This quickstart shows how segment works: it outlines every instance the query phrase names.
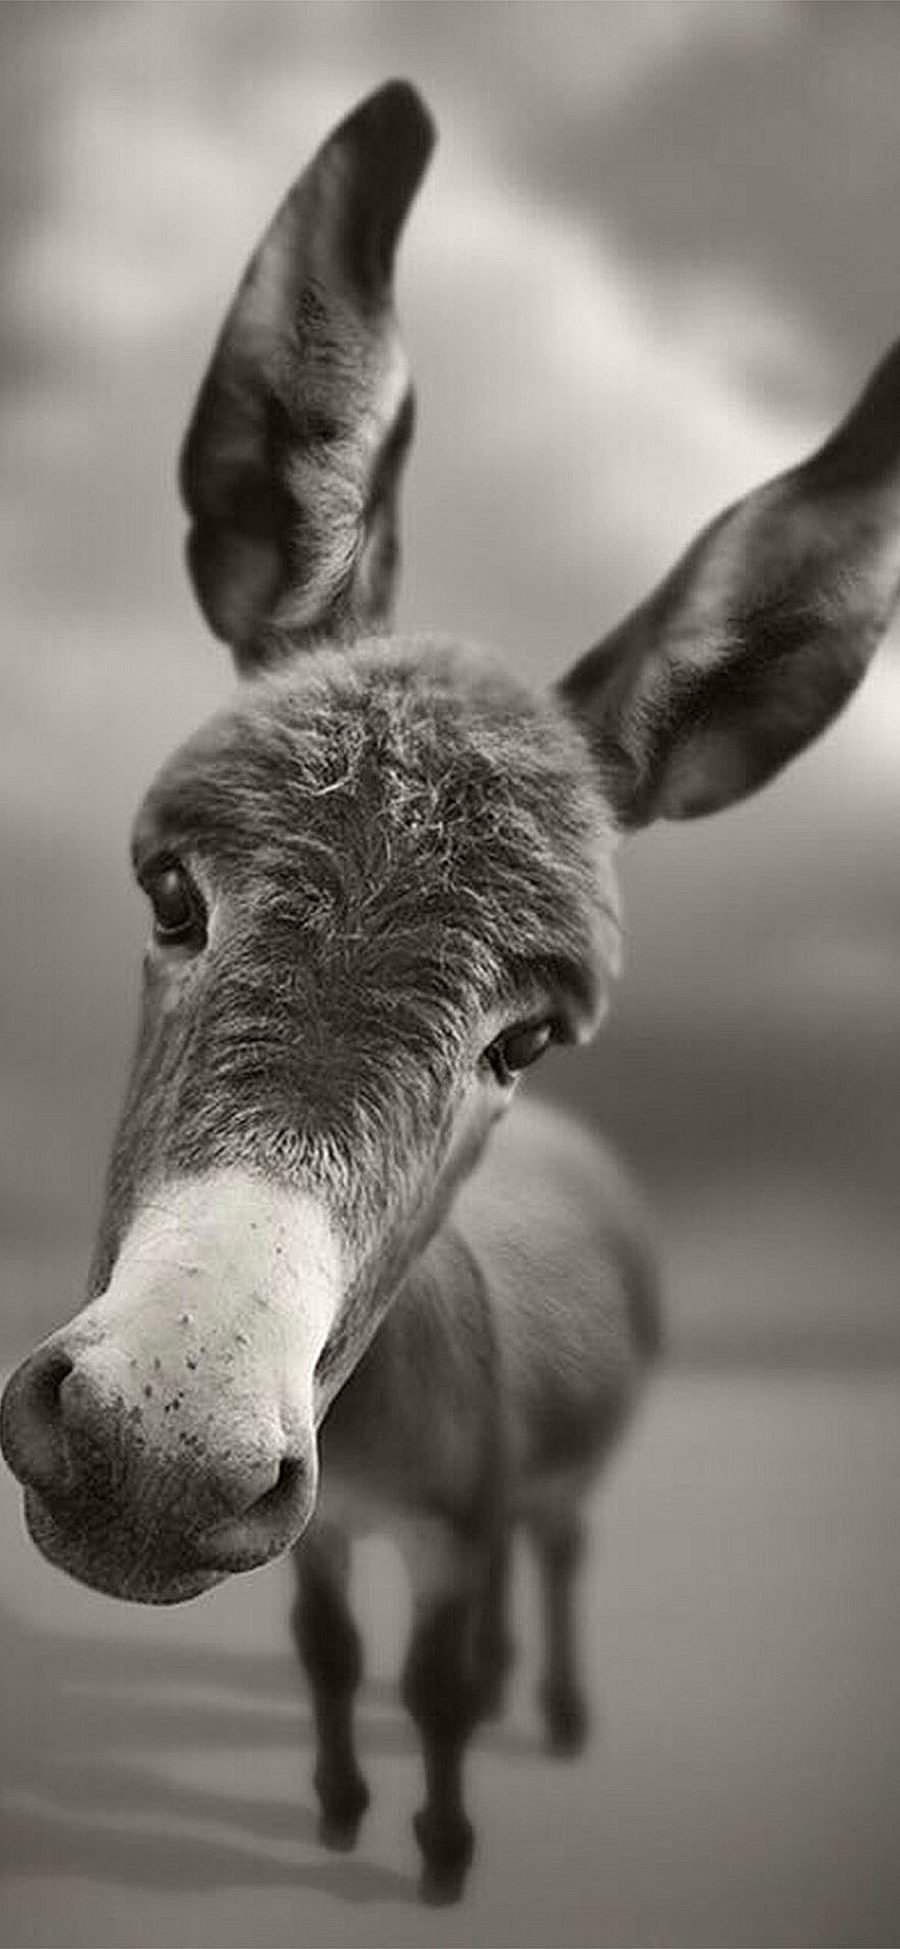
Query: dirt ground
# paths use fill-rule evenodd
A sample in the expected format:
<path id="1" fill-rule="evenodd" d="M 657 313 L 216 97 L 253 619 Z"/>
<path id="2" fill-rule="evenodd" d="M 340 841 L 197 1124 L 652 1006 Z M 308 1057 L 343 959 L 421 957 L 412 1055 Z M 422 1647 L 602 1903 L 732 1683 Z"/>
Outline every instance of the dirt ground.
<path id="1" fill-rule="evenodd" d="M 544 1759 L 533 1704 L 537 1644 L 529 1565 L 519 1565 L 516 1609 L 521 1656 L 508 1719 L 480 1737 L 469 1771 L 480 1848 L 468 1895 L 459 1909 L 428 1911 L 417 1905 L 410 1816 L 419 1796 L 418 1760 L 392 1685 L 406 1616 L 400 1571 L 385 1544 L 362 1550 L 356 1577 L 372 1672 L 360 1712 L 360 1742 L 375 1801 L 354 1857 L 329 1856 L 315 1842 L 309 1716 L 286 1636 L 287 1570 L 278 1564 L 174 1612 L 133 1611 L 79 1589 L 44 1565 L 22 1535 L 14 1484 L 0 1484 L 5 1885 L 0 1913 L 3 1949 L 221 1949 L 404 1945 L 513 1949 L 562 1945 L 846 1946 L 891 1949 L 900 1941 L 900 1528 L 897 1523 L 900 1383 L 894 1378 L 669 1376 L 659 1384 L 598 1502 L 582 1615 L 595 1733 L 586 1756 L 571 1764 Z"/>

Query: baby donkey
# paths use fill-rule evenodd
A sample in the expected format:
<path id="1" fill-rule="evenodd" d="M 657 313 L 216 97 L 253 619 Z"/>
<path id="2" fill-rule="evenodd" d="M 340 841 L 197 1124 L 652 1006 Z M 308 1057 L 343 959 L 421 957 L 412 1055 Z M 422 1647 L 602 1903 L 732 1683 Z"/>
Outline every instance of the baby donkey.
<path id="1" fill-rule="evenodd" d="M 714 520 L 656 592 L 546 693 L 452 639 L 403 639 L 386 633 L 396 573 L 398 486 L 413 427 L 413 397 L 392 303 L 396 240 L 432 149 L 432 122 L 413 88 L 394 81 L 363 102 L 332 134 L 284 201 L 244 275 L 203 384 L 182 457 L 192 579 L 205 615 L 246 678 L 237 698 L 169 760 L 138 811 L 133 843 L 135 870 L 153 911 L 139 1042 L 113 1155 L 87 1304 L 18 1368 L 2 1402 L 3 1452 L 25 1488 L 26 1523 L 44 1555 L 90 1585 L 141 1603 L 173 1603 L 296 1547 L 296 1636 L 312 1682 L 324 1840 L 352 1843 L 368 1796 L 353 1753 L 352 1708 L 361 1656 L 347 1601 L 348 1538 L 372 1526 L 392 1529 L 410 1565 L 415 1620 L 402 1691 L 423 1738 L 427 1793 L 416 1823 L 427 1897 L 459 1895 L 473 1848 L 461 1790 L 464 1748 L 480 1716 L 498 1703 L 506 1661 L 505 1590 L 510 1527 L 521 1519 L 538 1543 L 547 1639 L 543 1700 L 550 1743 L 572 1750 L 585 1729 L 572 1648 L 572 1591 L 586 1491 L 629 1415 L 658 1340 L 653 1261 L 635 1199 L 610 1156 L 559 1115 L 519 1108 L 488 1145 L 524 1071 L 553 1043 L 586 1041 L 599 1024 L 619 958 L 614 854 L 619 836 L 652 820 L 711 813 L 759 787 L 831 721 L 857 684 L 892 611 L 900 577 L 900 356 L 889 356 L 850 415 L 815 455 Z"/>

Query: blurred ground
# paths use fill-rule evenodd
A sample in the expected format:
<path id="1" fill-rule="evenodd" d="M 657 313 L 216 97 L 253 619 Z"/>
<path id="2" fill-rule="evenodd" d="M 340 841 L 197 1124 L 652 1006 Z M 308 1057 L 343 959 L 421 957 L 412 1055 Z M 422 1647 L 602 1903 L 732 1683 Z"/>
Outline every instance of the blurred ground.
<path id="1" fill-rule="evenodd" d="M 0 1935 L 5 1949 L 209 1949 L 431 1945 L 491 1949 L 615 1945 L 892 1949 L 900 1939 L 900 1695 L 896 1654 L 900 1561 L 896 1519 L 900 1389 L 893 1378 L 665 1377 L 598 1501 L 582 1618 L 599 1724 L 587 1757 L 571 1765 L 545 1762 L 536 1741 L 534 1620 L 527 1566 L 520 1573 L 517 1626 L 523 1653 L 509 1721 L 482 1736 L 471 1766 L 471 1798 L 481 1842 L 470 1894 L 461 1909 L 434 1913 L 417 1907 L 409 1819 L 419 1793 L 416 1753 L 389 1683 L 401 1642 L 405 1601 L 389 1550 L 374 1543 L 361 1552 L 358 1582 L 372 1670 L 361 1713 L 361 1741 L 376 1797 L 357 1855 L 338 1859 L 315 1844 L 309 1720 L 285 1633 L 288 1576 L 278 1565 L 175 1612 L 131 1611 L 66 1583 L 20 1537 L 16 1497 L 6 1476 L 0 1489 L 6 1879 Z"/>

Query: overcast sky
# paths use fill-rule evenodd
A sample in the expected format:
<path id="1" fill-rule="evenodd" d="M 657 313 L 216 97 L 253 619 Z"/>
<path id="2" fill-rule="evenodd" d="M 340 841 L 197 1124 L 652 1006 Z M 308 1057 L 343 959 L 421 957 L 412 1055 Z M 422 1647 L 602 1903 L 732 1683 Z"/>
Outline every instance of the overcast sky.
<path id="1" fill-rule="evenodd" d="M 390 73 L 407 73 L 430 99 L 441 145 L 405 240 L 399 293 L 420 394 L 419 436 L 406 496 L 404 623 L 453 629 L 493 642 L 534 673 L 550 675 L 618 618 L 719 505 L 799 454 L 840 413 L 900 324 L 896 215 L 900 166 L 900 7 L 857 0 L 804 6 L 749 0 L 623 0 L 623 4 L 380 3 L 83 4 L 0 5 L 0 567 L 4 587 L 0 769 L 5 1280 L 10 1318 L 32 1303 L 48 1321 L 75 1302 L 131 1033 L 143 915 L 124 871 L 129 814 L 159 759 L 231 686 L 227 662 L 194 613 L 183 570 L 173 463 L 194 390 L 232 285 L 272 206 L 334 118 Z M 602 1102 L 665 1196 L 689 1166 L 709 1212 L 777 1211 L 799 1306 L 820 1272 L 813 1246 L 830 1211 L 828 1323 L 841 1319 L 845 1257 L 857 1267 L 859 1318 L 882 1331 L 897 1311 L 888 1268 L 900 1242 L 893 1166 L 900 1137 L 900 912 L 896 867 L 900 806 L 900 675 L 890 649 L 839 728 L 767 796 L 718 820 L 640 840 L 624 868 L 632 937 L 628 982 L 602 1051 L 564 1083 L 590 1111 Z"/>

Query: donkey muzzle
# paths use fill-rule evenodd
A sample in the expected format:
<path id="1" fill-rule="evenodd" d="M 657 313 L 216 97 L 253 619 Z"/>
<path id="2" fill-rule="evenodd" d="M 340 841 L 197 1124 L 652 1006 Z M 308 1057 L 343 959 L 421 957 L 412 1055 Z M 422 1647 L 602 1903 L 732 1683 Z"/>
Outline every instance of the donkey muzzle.
<path id="1" fill-rule="evenodd" d="M 256 1567 L 287 1548 L 303 1530 L 315 1500 L 317 1472 L 314 1437 L 290 1445 L 276 1416 L 233 1412 L 223 1422 L 208 1399 L 191 1402 L 189 1388 L 159 1364 L 145 1380 L 133 1357 L 98 1343 L 79 1346 L 76 1336 L 62 1333 L 40 1348 L 11 1376 L 0 1407 L 0 1441 L 7 1462 L 25 1489 L 26 1522 L 35 1543 L 50 1560 L 87 1584 L 138 1602 L 165 1602 L 196 1594 L 227 1575 Z"/>
<path id="2" fill-rule="evenodd" d="M 203 1181 L 167 1187 L 165 1198 L 135 1222 L 122 1246 L 107 1291 L 27 1358 L 10 1379 L 0 1405 L 0 1447 L 25 1491 L 25 1519 L 34 1542 L 52 1562 L 87 1584 L 133 1601 L 161 1603 L 192 1597 L 228 1575 L 256 1567 L 292 1546 L 315 1507 L 318 1471 L 313 1406 L 314 1369 L 333 1315 L 339 1285 L 326 1228 L 308 1201 L 233 1171 Z"/>

